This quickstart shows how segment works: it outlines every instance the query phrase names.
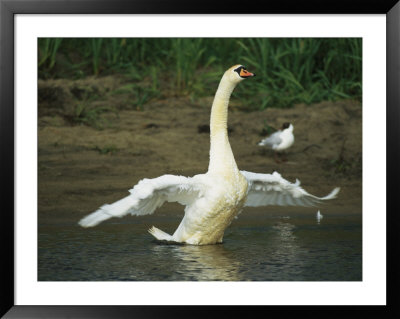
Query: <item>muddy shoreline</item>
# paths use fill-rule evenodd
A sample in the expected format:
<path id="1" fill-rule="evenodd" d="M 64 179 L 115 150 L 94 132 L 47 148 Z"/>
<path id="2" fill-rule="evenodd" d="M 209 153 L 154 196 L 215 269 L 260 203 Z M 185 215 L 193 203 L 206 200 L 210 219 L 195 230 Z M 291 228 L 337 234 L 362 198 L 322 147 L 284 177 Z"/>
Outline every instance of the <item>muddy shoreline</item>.
<path id="1" fill-rule="evenodd" d="M 105 123 L 101 129 L 82 123 L 72 123 L 70 119 L 79 102 L 79 93 L 71 94 L 71 86 L 66 89 L 60 84 L 61 89 L 55 93 L 50 88 L 56 84 L 40 81 L 38 130 L 39 226 L 57 222 L 74 223 L 103 204 L 113 202 L 128 194 L 128 190 L 142 178 L 151 178 L 166 174 L 172 174 L 188 176 L 206 172 L 209 158 L 209 135 L 204 128 L 209 122 L 212 96 L 193 100 L 183 97 L 170 97 L 151 100 L 140 108 L 126 108 L 123 97 L 110 95 L 100 101 L 93 101 L 94 105 L 117 105 L 117 111 L 108 111 L 101 114 L 101 122 Z M 228 120 L 230 141 L 239 169 L 261 173 L 271 173 L 276 170 L 285 178 L 293 182 L 298 178 L 306 190 L 318 196 L 325 195 L 337 186 L 342 187 L 338 198 L 323 206 L 323 211 L 330 214 L 362 214 L 362 107 L 358 101 L 324 102 L 312 105 L 299 105 L 286 109 L 269 108 L 263 111 L 245 112 L 236 104 L 234 94 Z M 273 152 L 257 145 L 266 126 L 279 127 L 284 122 L 290 122 L 294 124 L 295 144 L 285 153 L 289 161 L 282 163 L 275 163 Z M 315 208 L 271 207 L 267 211 L 276 214 L 314 212 Z M 175 204 L 168 204 L 160 208 L 159 213 L 172 211 L 182 215 L 183 209 Z M 98 84 L 94 92 L 98 92 L 114 84 L 110 81 Z M 266 209 L 247 209 L 248 214 L 256 214 Z"/>

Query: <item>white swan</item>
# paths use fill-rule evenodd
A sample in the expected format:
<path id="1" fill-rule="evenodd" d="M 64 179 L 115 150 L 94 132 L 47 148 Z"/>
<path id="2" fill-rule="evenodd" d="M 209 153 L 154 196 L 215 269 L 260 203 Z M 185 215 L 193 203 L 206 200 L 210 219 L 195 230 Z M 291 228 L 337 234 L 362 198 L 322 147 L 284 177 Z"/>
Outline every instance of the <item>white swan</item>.
<path id="1" fill-rule="evenodd" d="M 177 202 L 185 206 L 185 214 L 180 224 L 172 236 L 154 227 L 148 230 L 157 239 L 198 245 L 222 243 L 224 232 L 236 215 L 240 213 L 244 206 L 281 205 L 312 205 L 324 200 L 335 198 L 339 188 L 334 189 L 328 196 L 320 198 L 308 193 L 300 187 L 299 181 L 291 183 L 282 178 L 277 172 L 270 174 L 258 174 L 239 170 L 236 163 L 228 140 L 227 125 L 228 105 L 231 94 L 236 85 L 243 80 L 254 75 L 246 70 L 242 65 L 235 65 L 226 71 L 221 80 L 212 105 L 210 125 L 210 159 L 208 172 L 190 177 L 165 175 L 152 179 L 143 179 L 130 190 L 130 195 L 110 205 L 105 205 L 93 213 L 80 220 L 79 224 L 84 227 L 94 226 L 112 217 L 121 217 L 128 214 L 135 215 L 144 215 L 151 214 L 165 202 Z"/>
<path id="2" fill-rule="evenodd" d="M 269 136 L 265 138 L 258 143 L 259 146 L 267 146 L 271 148 L 271 149 L 275 151 L 275 160 L 278 161 L 277 157 L 277 153 L 285 150 L 292 146 L 294 142 L 294 137 L 293 130 L 294 128 L 292 124 L 287 122 L 282 125 L 281 129 L 275 132 Z"/>

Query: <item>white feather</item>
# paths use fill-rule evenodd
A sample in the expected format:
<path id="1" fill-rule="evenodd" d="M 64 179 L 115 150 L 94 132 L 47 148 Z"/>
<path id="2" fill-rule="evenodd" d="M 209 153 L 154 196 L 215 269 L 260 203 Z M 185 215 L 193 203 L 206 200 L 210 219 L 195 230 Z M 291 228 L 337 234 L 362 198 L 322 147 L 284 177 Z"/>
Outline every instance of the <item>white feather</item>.
<path id="1" fill-rule="evenodd" d="M 341 188 L 335 188 L 331 193 L 324 197 L 318 197 L 310 194 L 301 187 L 300 186 L 300 181 L 296 180 L 296 183 L 291 183 L 283 178 L 279 173 L 275 172 L 272 174 L 261 174 L 244 171 L 241 172 L 248 182 L 249 186 L 245 206 L 257 207 L 258 206 L 276 205 L 283 206 L 291 205 L 308 206 L 313 206 L 320 203 L 322 201 L 335 198 L 340 189 Z"/>
<path id="2" fill-rule="evenodd" d="M 101 222 L 112 217 L 122 217 L 128 214 L 135 215 L 146 215 L 151 214 L 166 201 L 171 202 L 177 202 L 186 205 L 192 202 L 201 195 L 201 188 L 204 188 L 199 181 L 192 182 L 193 178 L 170 175 L 165 175 L 152 179 L 143 179 L 129 191 L 132 194 L 110 205 L 104 205 L 98 210 L 82 219 L 79 224 L 84 227 L 90 227 L 95 226 Z"/>

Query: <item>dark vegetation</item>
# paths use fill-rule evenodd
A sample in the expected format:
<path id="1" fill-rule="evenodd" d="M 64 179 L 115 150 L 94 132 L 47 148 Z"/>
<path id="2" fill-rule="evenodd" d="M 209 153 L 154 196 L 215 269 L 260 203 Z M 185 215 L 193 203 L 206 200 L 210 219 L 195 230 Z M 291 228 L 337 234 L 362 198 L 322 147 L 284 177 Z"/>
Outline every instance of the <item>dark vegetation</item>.
<path id="1" fill-rule="evenodd" d="M 104 76 L 115 75 L 122 76 L 125 84 L 106 94 L 113 95 L 129 94 L 131 106 L 136 109 L 142 109 L 150 99 L 186 96 L 194 99 L 205 96 L 212 96 L 223 72 L 232 65 L 240 63 L 257 74 L 257 81 L 242 84 L 240 90 L 235 91 L 236 98 L 240 101 L 246 101 L 245 111 L 261 110 L 270 107 L 287 108 L 299 103 L 307 104 L 345 99 L 361 100 L 362 92 L 362 38 L 250 38 L 246 39 L 232 38 L 39 38 L 38 43 L 38 73 L 40 79 L 81 79 L 91 76 Z M 85 123 L 85 113 L 90 118 L 96 118 L 104 109 L 93 111 L 82 105 L 76 110 L 75 121 Z M 92 92 L 91 96 L 82 100 L 100 98 L 104 92 Z M 73 93 L 77 96 L 85 94 L 85 89 L 77 89 Z"/>

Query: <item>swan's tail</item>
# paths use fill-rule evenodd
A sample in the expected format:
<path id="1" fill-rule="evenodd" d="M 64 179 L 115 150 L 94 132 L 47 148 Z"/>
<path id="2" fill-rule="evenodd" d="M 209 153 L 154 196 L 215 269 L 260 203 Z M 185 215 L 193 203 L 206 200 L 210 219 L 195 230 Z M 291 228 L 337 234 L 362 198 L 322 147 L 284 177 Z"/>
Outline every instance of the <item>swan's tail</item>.
<path id="1" fill-rule="evenodd" d="M 149 233 L 153 235 L 156 239 L 161 240 L 173 241 L 173 237 L 170 235 L 157 228 L 153 226 L 148 230 L 149 232 Z"/>
<path id="2" fill-rule="evenodd" d="M 113 217 L 120 217 L 124 216 L 127 212 L 133 205 L 133 201 L 131 196 L 128 196 L 112 204 L 108 205 L 104 205 L 97 210 L 93 213 L 88 215 L 79 221 L 79 225 L 83 227 L 92 227 L 97 225 L 103 221 Z"/>

